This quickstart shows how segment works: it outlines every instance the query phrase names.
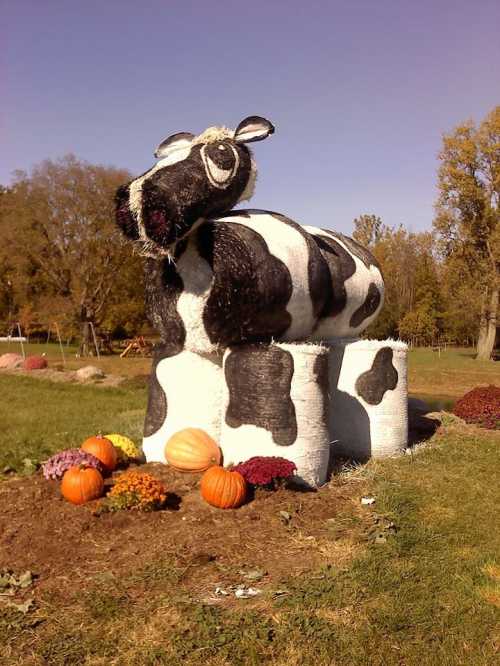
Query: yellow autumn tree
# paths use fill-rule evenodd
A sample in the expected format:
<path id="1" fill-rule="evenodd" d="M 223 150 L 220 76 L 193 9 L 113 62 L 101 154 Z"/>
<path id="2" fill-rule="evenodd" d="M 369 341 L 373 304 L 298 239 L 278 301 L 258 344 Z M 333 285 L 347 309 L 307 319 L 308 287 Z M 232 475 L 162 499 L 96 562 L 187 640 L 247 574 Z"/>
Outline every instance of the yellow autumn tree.
<path id="1" fill-rule="evenodd" d="M 443 145 L 439 154 L 440 164 L 438 179 L 439 198 L 437 202 L 434 227 L 440 238 L 441 251 L 445 260 L 460 264 L 471 285 L 475 285 L 479 298 L 477 358 L 490 359 L 495 345 L 499 302 L 500 274 L 500 106 L 496 106 L 479 125 L 469 121 L 461 124 L 448 134 L 443 135 Z"/>

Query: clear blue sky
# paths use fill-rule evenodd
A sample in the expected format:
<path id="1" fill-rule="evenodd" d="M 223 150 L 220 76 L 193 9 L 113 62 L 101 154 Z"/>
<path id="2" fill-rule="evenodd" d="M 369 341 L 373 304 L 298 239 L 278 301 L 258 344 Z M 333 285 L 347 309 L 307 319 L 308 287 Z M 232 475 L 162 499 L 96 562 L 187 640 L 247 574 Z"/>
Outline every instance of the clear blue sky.
<path id="1" fill-rule="evenodd" d="M 34 163 L 71 152 L 88 161 L 126 167 L 136 175 L 154 164 L 153 149 L 165 136 L 178 131 L 198 132 L 213 124 L 236 125 L 244 116 L 256 114 L 269 118 L 276 126 L 276 135 L 254 146 L 260 175 L 252 207 L 275 209 L 301 222 L 351 232 L 353 218 L 363 212 L 377 213 L 388 225 L 403 223 L 413 230 L 431 228 L 440 135 L 468 117 L 479 120 L 500 101 L 500 2 L 496 0 L 345 1 L 247 0 L 243 2 L 176 0 L 1 0 L 1 70 L 0 183 L 9 184 L 13 169 L 29 170 Z"/>

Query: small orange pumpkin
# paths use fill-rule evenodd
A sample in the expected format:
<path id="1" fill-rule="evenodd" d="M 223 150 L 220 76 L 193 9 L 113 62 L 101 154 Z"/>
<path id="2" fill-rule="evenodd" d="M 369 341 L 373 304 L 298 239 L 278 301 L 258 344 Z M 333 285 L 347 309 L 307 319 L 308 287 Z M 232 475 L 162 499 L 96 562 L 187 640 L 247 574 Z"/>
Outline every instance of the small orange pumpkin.
<path id="1" fill-rule="evenodd" d="M 247 491 L 247 485 L 243 476 L 238 472 L 229 470 L 219 466 L 215 466 L 208 469 L 203 475 L 200 484 L 201 494 L 204 500 L 213 506 L 224 509 L 238 507 L 244 502 Z"/>
<path id="2" fill-rule="evenodd" d="M 113 471 L 117 465 L 118 456 L 117 451 L 111 441 L 99 435 L 88 438 L 84 441 L 80 448 L 84 451 L 93 455 L 101 461 L 105 468 L 109 471 Z"/>
<path id="3" fill-rule="evenodd" d="M 61 492 L 64 498 L 73 503 L 79 505 L 98 498 L 103 494 L 104 486 L 104 481 L 100 472 L 94 468 L 82 465 L 71 467 L 64 473 L 61 484 Z"/>
<path id="4" fill-rule="evenodd" d="M 202 472 L 215 465 L 220 465 L 221 461 L 221 450 L 217 444 L 205 431 L 195 428 L 187 428 L 176 433 L 169 439 L 165 447 L 165 457 L 168 464 L 178 471 L 189 472 Z"/>

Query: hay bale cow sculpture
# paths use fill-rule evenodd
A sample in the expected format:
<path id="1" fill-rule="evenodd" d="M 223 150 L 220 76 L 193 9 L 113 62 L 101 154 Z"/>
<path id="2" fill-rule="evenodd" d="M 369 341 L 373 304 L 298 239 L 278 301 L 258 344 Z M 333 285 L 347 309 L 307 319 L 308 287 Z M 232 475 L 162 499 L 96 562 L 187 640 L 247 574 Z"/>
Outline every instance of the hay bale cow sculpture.
<path id="1" fill-rule="evenodd" d="M 158 146 L 155 155 L 159 160 L 152 169 L 118 190 L 116 198 L 116 221 L 122 230 L 146 258 L 146 314 L 161 336 L 153 364 L 143 446 L 147 460 L 164 461 L 164 446 L 171 434 L 184 427 L 201 427 L 220 442 L 226 461 L 236 463 L 255 455 L 280 455 L 296 462 L 302 480 L 317 486 L 325 480 L 329 453 L 329 360 L 330 348 L 323 341 L 356 337 L 375 319 L 383 304 L 384 282 L 376 259 L 356 241 L 334 231 L 302 226 L 283 215 L 265 210 L 232 210 L 235 205 L 253 196 L 257 170 L 248 143 L 264 140 L 275 131 L 270 121 L 253 115 L 242 121 L 235 130 L 212 126 L 198 136 L 184 132 L 170 136 Z"/>

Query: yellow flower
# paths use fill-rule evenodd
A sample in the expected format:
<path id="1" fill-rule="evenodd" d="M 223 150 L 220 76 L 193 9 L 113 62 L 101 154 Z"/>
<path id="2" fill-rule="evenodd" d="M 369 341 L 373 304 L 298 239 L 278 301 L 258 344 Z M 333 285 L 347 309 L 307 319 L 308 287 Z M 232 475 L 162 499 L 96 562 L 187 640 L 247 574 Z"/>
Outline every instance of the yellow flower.
<path id="1" fill-rule="evenodd" d="M 140 455 L 139 449 L 131 439 L 123 435 L 114 433 L 104 436 L 110 440 L 117 449 L 120 461 L 125 462 L 130 458 L 138 458 Z"/>

